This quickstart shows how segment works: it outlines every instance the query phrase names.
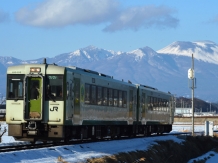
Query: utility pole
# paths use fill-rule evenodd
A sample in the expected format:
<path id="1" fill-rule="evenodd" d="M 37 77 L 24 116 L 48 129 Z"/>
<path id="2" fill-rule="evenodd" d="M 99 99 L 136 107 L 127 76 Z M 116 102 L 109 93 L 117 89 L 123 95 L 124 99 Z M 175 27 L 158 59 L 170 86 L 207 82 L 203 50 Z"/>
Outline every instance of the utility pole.
<path id="1" fill-rule="evenodd" d="M 211 112 L 211 101 L 210 103 L 210 114 Z"/>
<path id="2" fill-rule="evenodd" d="M 192 90 L 192 136 L 194 136 L 194 89 L 196 88 L 195 85 L 196 79 L 195 81 L 194 72 L 194 58 L 192 53 L 192 69 L 191 67 L 188 71 L 188 77 L 190 80 L 189 81 L 191 82 L 189 82 L 191 86 L 189 86 Z"/>

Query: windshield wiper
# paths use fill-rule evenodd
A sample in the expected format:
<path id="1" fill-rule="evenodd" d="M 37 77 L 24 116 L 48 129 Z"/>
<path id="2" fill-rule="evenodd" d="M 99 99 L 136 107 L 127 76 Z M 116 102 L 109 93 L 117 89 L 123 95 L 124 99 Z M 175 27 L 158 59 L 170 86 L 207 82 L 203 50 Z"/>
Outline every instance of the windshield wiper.
<path id="1" fill-rule="evenodd" d="M 15 100 L 13 101 L 17 101 L 16 102 L 20 99 L 18 97 L 13 99 Z"/>
<path id="2" fill-rule="evenodd" d="M 56 102 L 54 96 L 50 96 L 48 93 L 48 97 L 54 101 L 52 102 Z"/>

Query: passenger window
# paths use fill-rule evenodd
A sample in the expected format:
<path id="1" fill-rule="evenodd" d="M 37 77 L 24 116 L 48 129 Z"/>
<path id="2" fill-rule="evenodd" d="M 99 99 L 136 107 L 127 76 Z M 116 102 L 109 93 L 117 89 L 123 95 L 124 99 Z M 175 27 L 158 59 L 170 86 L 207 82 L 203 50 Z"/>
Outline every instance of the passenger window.
<path id="1" fill-rule="evenodd" d="M 123 91 L 123 107 L 126 108 L 127 106 L 127 92 L 125 91 Z"/>
<path id="2" fill-rule="evenodd" d="M 85 84 L 85 104 L 90 104 L 90 85 L 89 84 Z"/>
<path id="3" fill-rule="evenodd" d="M 113 90 L 112 89 L 108 89 L 109 99 L 109 106 L 113 106 Z"/>
<path id="4" fill-rule="evenodd" d="M 148 108 L 149 110 L 153 110 L 153 97 L 149 96 L 149 101 Z"/>
<path id="5" fill-rule="evenodd" d="M 141 102 L 142 113 L 145 113 L 145 93 L 142 93 Z"/>
<path id="6" fill-rule="evenodd" d="M 132 117 L 133 113 L 133 90 L 130 90 L 129 95 L 129 116 Z"/>
<path id="7" fill-rule="evenodd" d="M 97 105 L 102 105 L 102 87 L 98 86 L 97 89 Z"/>
<path id="8" fill-rule="evenodd" d="M 162 99 L 160 100 L 160 104 L 161 110 L 162 110 L 164 106 L 164 103 Z"/>
<path id="9" fill-rule="evenodd" d="M 169 101 L 167 101 L 166 104 L 166 112 L 169 112 Z"/>
<path id="10" fill-rule="evenodd" d="M 119 91 L 119 107 L 123 107 L 123 96 L 122 91 Z"/>
<path id="11" fill-rule="evenodd" d="M 116 106 L 117 108 L 118 104 L 118 91 L 116 90 L 114 90 L 114 106 Z"/>
<path id="12" fill-rule="evenodd" d="M 157 98 L 153 97 L 153 110 L 157 111 Z"/>
<path id="13" fill-rule="evenodd" d="M 108 105 L 108 97 L 107 88 L 104 87 L 103 90 L 103 105 L 106 106 Z"/>
<path id="14" fill-rule="evenodd" d="M 92 85 L 91 89 L 92 88 L 91 92 L 92 92 L 91 100 L 91 104 L 96 104 L 96 86 L 95 85 Z"/>
<path id="15" fill-rule="evenodd" d="M 78 78 L 74 78 L 74 85 L 75 83 L 74 88 L 74 113 L 75 115 L 79 115 L 80 113 L 80 79 Z"/>
<path id="16" fill-rule="evenodd" d="M 161 110 L 161 99 L 159 97 L 158 102 L 158 107 L 159 109 L 157 110 Z"/>

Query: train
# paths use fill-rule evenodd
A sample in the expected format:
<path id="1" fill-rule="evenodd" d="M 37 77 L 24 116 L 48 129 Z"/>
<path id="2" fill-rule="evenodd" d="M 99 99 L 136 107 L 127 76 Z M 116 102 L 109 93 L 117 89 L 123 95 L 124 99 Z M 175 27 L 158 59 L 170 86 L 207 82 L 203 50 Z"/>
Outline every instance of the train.
<path id="1" fill-rule="evenodd" d="M 74 139 L 101 139 L 105 137 L 116 138 L 120 138 L 121 136 L 136 137 L 137 135 L 148 136 L 152 134 L 162 134 L 171 131 L 174 117 L 175 105 L 175 97 L 169 92 L 164 92 L 152 87 L 140 84 L 134 84 L 130 81 L 118 80 L 108 75 L 94 71 L 73 66 L 59 66 L 55 64 L 48 64 L 45 58 L 42 63 L 36 64 L 24 64 L 8 67 L 7 71 L 6 116 L 6 122 L 8 125 L 8 135 L 13 137 L 17 140 L 33 142 L 40 141 L 68 141 Z"/>

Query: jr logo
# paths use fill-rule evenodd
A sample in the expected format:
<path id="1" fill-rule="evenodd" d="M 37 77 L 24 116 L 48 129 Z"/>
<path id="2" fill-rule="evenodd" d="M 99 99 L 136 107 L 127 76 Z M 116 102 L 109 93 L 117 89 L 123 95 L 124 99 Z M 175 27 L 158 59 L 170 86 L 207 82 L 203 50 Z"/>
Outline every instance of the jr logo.
<path id="1" fill-rule="evenodd" d="M 58 111 L 58 107 L 53 106 L 55 107 L 51 108 L 50 107 L 50 111 Z"/>

